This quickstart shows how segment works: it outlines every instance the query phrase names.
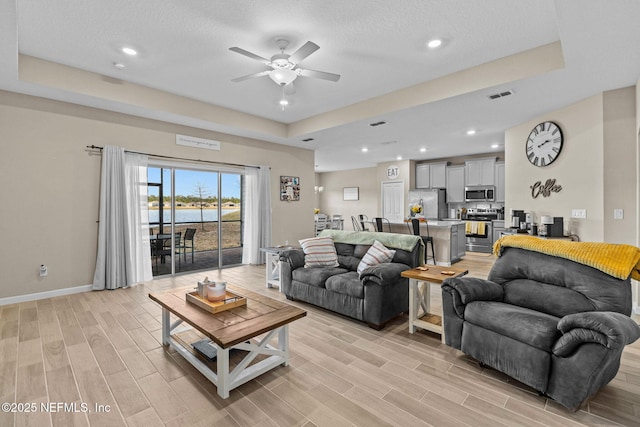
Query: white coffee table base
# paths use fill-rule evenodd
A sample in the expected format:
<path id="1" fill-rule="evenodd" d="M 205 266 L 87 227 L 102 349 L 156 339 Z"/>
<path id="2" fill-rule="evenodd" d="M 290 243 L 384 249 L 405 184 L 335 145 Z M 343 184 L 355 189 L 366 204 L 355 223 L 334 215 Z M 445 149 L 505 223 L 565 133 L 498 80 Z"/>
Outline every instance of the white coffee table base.
<path id="1" fill-rule="evenodd" d="M 224 349 L 212 342 L 216 349 L 217 373 L 212 370 L 188 349 L 172 337 L 171 333 L 182 323 L 183 319 L 178 319 L 171 325 L 170 320 L 170 312 L 163 308 L 162 313 L 162 336 L 163 344 L 169 345 L 173 348 L 217 387 L 218 394 L 223 398 L 228 398 L 231 390 L 264 373 L 279 366 L 287 366 L 289 362 L 288 324 L 269 331 L 262 339 L 254 339 L 249 342 L 243 342 Z M 229 353 L 231 349 L 237 349 L 249 352 L 234 369 L 230 371 L 229 360 Z M 267 358 L 250 366 L 248 365 L 259 355 L 267 355 Z M 277 347 L 273 347 L 269 343 L 277 334 L 278 340 Z"/>

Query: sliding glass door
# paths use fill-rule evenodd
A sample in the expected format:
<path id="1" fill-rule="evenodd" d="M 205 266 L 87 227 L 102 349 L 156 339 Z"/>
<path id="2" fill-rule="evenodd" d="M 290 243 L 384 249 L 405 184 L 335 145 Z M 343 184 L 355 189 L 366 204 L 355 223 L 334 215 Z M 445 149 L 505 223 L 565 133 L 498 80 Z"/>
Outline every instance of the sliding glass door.
<path id="1" fill-rule="evenodd" d="M 207 270 L 240 264 L 242 260 L 242 201 L 243 174 L 217 170 L 194 169 L 168 165 L 150 165 L 148 169 L 149 201 L 149 221 L 151 229 L 152 265 L 154 276 L 201 270 Z"/>

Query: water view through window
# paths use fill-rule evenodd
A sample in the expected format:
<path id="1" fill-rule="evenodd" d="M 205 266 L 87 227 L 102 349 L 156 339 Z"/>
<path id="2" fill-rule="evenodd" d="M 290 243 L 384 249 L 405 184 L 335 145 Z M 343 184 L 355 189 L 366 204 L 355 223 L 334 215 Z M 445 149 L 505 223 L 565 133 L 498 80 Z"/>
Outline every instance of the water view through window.
<path id="1" fill-rule="evenodd" d="M 151 243 L 152 268 L 154 276 L 190 271 L 209 269 L 232 265 L 240 264 L 242 253 L 242 194 L 243 178 L 242 174 L 207 170 L 192 170 L 149 166 L 148 171 L 148 196 Z"/>

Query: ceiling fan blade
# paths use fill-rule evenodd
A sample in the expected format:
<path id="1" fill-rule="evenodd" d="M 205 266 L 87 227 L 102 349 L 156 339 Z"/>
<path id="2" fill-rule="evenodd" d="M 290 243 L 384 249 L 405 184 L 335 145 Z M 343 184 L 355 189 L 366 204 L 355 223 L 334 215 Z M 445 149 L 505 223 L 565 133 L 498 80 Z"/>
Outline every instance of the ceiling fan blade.
<path id="1" fill-rule="evenodd" d="M 301 47 L 289 57 L 289 61 L 296 64 L 300 62 L 320 48 L 314 42 L 309 41 Z"/>
<path id="2" fill-rule="evenodd" d="M 263 63 L 266 65 L 269 65 L 271 61 L 267 59 L 255 54 L 238 47 L 232 47 L 228 49 L 230 50 L 240 54 Z"/>
<path id="3" fill-rule="evenodd" d="M 284 86 L 284 93 L 287 95 L 292 95 L 296 93 L 296 91 L 293 82 L 290 83 Z"/>
<path id="4" fill-rule="evenodd" d="M 321 71 L 310 70 L 306 69 L 298 69 L 300 75 L 305 77 L 309 77 L 322 79 L 331 81 L 336 82 L 340 79 L 340 75 Z"/>
<path id="5" fill-rule="evenodd" d="M 252 74 L 232 79 L 233 82 L 238 82 L 253 78 L 265 76 L 269 74 L 270 70 L 266 71 L 264 71 L 257 73 Z"/>

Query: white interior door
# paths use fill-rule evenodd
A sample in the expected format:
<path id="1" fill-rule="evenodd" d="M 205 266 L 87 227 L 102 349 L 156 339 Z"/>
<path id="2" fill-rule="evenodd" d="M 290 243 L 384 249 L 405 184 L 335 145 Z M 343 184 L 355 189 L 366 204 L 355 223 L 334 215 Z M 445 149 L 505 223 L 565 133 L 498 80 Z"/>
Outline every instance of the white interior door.
<path id="1" fill-rule="evenodd" d="M 402 223 L 405 215 L 404 202 L 404 181 L 389 181 L 382 183 L 382 217 L 387 218 L 392 223 Z"/>

